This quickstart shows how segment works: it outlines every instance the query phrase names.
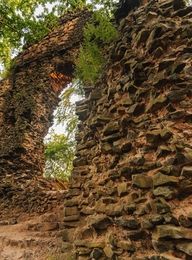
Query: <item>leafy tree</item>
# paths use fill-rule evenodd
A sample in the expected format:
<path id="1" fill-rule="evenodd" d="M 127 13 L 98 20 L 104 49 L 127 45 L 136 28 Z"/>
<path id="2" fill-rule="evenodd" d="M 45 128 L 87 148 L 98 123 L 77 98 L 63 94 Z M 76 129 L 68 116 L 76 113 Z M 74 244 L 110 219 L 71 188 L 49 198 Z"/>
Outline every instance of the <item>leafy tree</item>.
<path id="1" fill-rule="evenodd" d="M 56 111 L 55 120 L 56 118 L 56 124 L 62 126 L 65 131 L 65 134 L 55 134 L 54 129 L 51 129 L 50 137 L 47 141 L 46 139 L 45 148 L 46 165 L 45 170 L 45 176 L 49 178 L 65 179 L 66 181 L 70 175 L 73 166 L 72 162 L 75 156 L 75 150 L 76 144 L 75 139 L 75 135 L 78 119 L 75 113 L 75 104 L 74 99 L 79 99 L 79 96 L 83 94 L 79 89 L 78 84 L 75 82 L 67 88 L 61 95 L 61 101 Z"/>
<path id="2" fill-rule="evenodd" d="M 84 0 L 1 0 L 0 3 L 0 63 L 4 65 L 7 69 L 10 65 L 11 57 L 15 54 L 22 49 L 22 47 L 37 41 L 46 35 L 57 23 L 59 16 L 63 15 L 67 11 L 85 7 L 95 9 L 99 7 L 105 9 L 107 14 L 111 8 L 113 1 L 103 0 L 94 0 L 90 1 Z"/>
<path id="3" fill-rule="evenodd" d="M 105 53 L 104 48 L 107 45 L 112 41 L 116 39 L 118 35 L 117 31 L 113 25 L 110 20 L 110 15 L 106 14 L 106 10 L 102 9 L 94 12 L 91 22 L 87 23 L 87 24 L 84 30 L 84 40 L 80 50 L 78 58 L 76 62 L 76 75 L 82 82 L 82 84 L 93 84 L 97 78 L 104 64 L 105 59 L 104 58 Z"/>
<path id="4" fill-rule="evenodd" d="M 50 178 L 54 178 L 67 180 L 70 175 L 73 166 L 72 164 L 74 157 L 75 148 L 75 144 L 73 140 L 69 140 L 67 136 L 63 134 L 58 135 L 56 134 L 52 134 L 51 139 L 47 144 L 46 147 L 45 151 L 46 161 L 45 173 L 45 177 Z"/>
<path id="5" fill-rule="evenodd" d="M 4 65 L 5 69 L 10 66 L 11 58 L 14 54 L 18 53 L 21 49 L 26 43 L 31 42 L 31 43 L 40 39 L 47 34 L 56 22 L 56 17 L 54 11 L 49 13 L 49 11 L 45 5 L 53 1 L 41 0 L 1 0 L 0 3 L 0 63 Z M 41 16 L 36 15 L 38 7 L 41 7 L 43 15 Z"/>

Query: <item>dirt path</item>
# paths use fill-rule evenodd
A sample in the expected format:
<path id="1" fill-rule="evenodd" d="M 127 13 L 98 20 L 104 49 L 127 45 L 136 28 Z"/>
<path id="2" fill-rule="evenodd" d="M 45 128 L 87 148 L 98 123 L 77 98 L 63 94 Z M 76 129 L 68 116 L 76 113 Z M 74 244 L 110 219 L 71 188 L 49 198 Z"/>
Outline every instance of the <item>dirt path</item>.
<path id="1" fill-rule="evenodd" d="M 0 222 L 0 260 L 47 260 L 58 259 L 53 256 L 61 253 L 62 235 L 62 226 L 61 221 L 62 217 L 61 210 L 56 213 L 47 213 L 40 216 L 36 215 L 32 216 L 22 214 L 16 222 L 13 218 L 9 221 L 4 221 Z"/>

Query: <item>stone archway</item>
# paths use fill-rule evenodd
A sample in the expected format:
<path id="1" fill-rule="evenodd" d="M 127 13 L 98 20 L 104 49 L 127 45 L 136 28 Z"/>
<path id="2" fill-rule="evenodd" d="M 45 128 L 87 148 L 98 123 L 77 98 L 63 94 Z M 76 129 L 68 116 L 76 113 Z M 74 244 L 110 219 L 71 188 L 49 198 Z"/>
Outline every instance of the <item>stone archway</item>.
<path id="1" fill-rule="evenodd" d="M 67 85 L 72 80 L 73 74 L 73 64 L 77 54 L 83 35 L 82 30 L 90 15 L 89 11 L 83 11 L 78 13 L 66 15 L 62 20 L 61 25 L 48 35 L 40 42 L 29 47 L 20 54 L 15 60 L 15 66 L 9 78 L 1 81 L 0 104 L 0 181 L 0 192 L 1 208 L 4 204 L 7 208 L 10 203 L 16 204 L 18 208 L 24 204 L 27 211 L 27 203 L 22 202 L 29 197 L 34 196 L 38 187 L 49 185 L 43 179 L 42 175 L 44 168 L 44 149 L 43 140 L 48 130 L 52 123 L 52 115 L 59 101 L 59 94 Z M 33 195 L 28 191 L 33 192 L 33 188 L 35 191 Z"/>

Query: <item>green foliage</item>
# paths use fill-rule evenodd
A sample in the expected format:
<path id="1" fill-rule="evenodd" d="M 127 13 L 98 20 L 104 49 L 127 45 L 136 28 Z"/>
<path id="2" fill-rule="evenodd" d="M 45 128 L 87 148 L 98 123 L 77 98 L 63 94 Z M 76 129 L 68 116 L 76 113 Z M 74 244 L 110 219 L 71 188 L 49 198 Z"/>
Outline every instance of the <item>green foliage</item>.
<path id="1" fill-rule="evenodd" d="M 61 101 L 57 110 L 56 115 L 57 124 L 63 125 L 66 131 L 67 137 L 69 140 L 74 139 L 74 129 L 75 131 L 77 125 L 78 119 L 75 113 L 75 109 L 76 109 L 74 101 L 71 100 L 81 96 L 82 96 L 82 93 L 80 89 L 79 91 L 79 87 L 78 84 L 74 82 L 72 86 L 71 85 L 65 90 L 61 96 Z"/>
<path id="2" fill-rule="evenodd" d="M 0 3 L 0 62 L 4 67 L 5 69 L 9 69 L 11 65 L 11 60 L 12 56 L 17 54 L 21 50 L 24 45 L 38 41 L 48 33 L 56 23 L 57 18 L 54 12 L 49 13 L 49 11 L 46 7 L 46 4 L 54 1 L 48 0 L 1 0 Z M 40 16 L 37 15 L 37 8 L 41 7 L 42 15 Z"/>
<path id="3" fill-rule="evenodd" d="M 55 135 L 53 132 L 51 139 L 47 145 L 45 154 L 46 156 L 46 176 L 50 177 L 66 179 L 72 170 L 72 161 L 75 157 L 75 141 L 74 137 L 78 121 L 75 115 L 75 106 L 71 101 L 71 97 L 77 94 L 82 95 L 80 84 L 93 84 L 101 71 L 105 61 L 103 51 L 103 47 L 116 39 L 118 35 L 116 30 L 110 20 L 109 9 L 105 9 L 101 9 L 94 12 L 92 21 L 87 23 L 84 32 L 84 40 L 79 52 L 79 56 L 76 62 L 76 77 L 79 80 L 64 92 L 61 98 L 61 102 L 57 110 L 56 117 L 58 125 L 64 123 L 66 135 L 61 136 Z M 80 6 L 81 8 L 85 3 L 85 1 L 81 1 Z M 95 1 L 96 4 L 101 3 L 101 1 Z M 107 5 L 107 1 L 103 1 L 105 5 Z M 90 6 L 94 10 L 94 5 Z"/>
<path id="4" fill-rule="evenodd" d="M 74 158 L 74 148 L 75 146 L 74 141 L 68 139 L 66 135 L 60 134 L 61 135 L 53 134 L 50 141 L 46 144 L 46 147 L 45 151 L 46 161 L 45 176 L 49 178 L 55 178 L 67 180 L 70 175 L 72 168 L 73 167 L 72 162 Z"/>
<path id="5" fill-rule="evenodd" d="M 62 15 L 66 12 L 70 10 L 81 9 L 85 7 L 94 10 L 99 7 L 105 10 L 105 14 L 109 15 L 112 6 L 115 1 L 101 0 L 94 0 L 90 1 L 86 0 L 1 0 L 0 3 L 0 63 L 6 70 L 10 69 L 11 65 L 11 58 L 17 54 L 24 46 L 26 47 L 31 44 L 40 40 L 50 31 L 57 25 L 58 21 L 58 17 Z M 96 20 L 100 20 L 101 17 L 97 17 Z M 103 15 L 102 19 L 105 17 Z"/>
<path id="6" fill-rule="evenodd" d="M 110 17 L 102 9 L 98 11 L 95 11 L 93 15 L 92 22 L 88 22 L 84 30 L 84 40 L 80 50 L 78 58 L 76 62 L 76 76 L 85 84 L 92 84 L 97 80 L 98 76 L 101 71 L 105 61 L 104 57 L 104 53 L 103 51 L 105 46 L 116 39 L 118 35 L 117 31 L 112 23 L 111 24 Z"/>
<path id="7" fill-rule="evenodd" d="M 76 144 L 75 139 L 75 135 L 78 119 L 75 113 L 75 105 L 74 100 L 76 96 L 80 94 L 79 88 L 77 83 L 73 83 L 73 85 L 68 87 L 61 96 L 61 101 L 55 115 L 56 123 L 61 126 L 62 126 L 65 131 L 65 134 L 55 134 L 53 129 L 50 134 L 50 138 L 46 141 L 45 148 L 46 165 L 45 172 L 45 176 L 49 178 L 54 178 L 67 180 L 72 170 L 73 166 L 72 162 L 75 157 L 75 150 Z"/>

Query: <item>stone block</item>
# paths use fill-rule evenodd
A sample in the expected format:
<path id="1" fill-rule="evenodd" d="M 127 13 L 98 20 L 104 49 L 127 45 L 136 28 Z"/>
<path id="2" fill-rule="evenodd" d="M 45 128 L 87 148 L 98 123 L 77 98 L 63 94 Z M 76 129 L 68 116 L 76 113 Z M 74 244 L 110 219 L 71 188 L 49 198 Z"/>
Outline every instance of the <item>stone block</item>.
<path id="1" fill-rule="evenodd" d="M 184 227 L 179 227 L 171 225 L 161 225 L 156 227 L 156 233 L 154 233 L 154 238 L 159 239 L 187 239 L 192 240 L 192 234 L 191 229 L 183 228 Z"/>
<path id="2" fill-rule="evenodd" d="M 186 242 L 181 242 L 176 245 L 176 248 L 185 253 L 189 256 L 192 256 L 192 242 L 190 242 L 184 241 Z"/>
<path id="3" fill-rule="evenodd" d="M 158 186 L 171 184 L 175 184 L 179 183 L 179 178 L 174 176 L 169 176 L 161 173 L 157 173 L 152 177 L 153 179 L 153 184 L 155 187 Z"/>
<path id="4" fill-rule="evenodd" d="M 89 224 L 97 230 L 99 230 L 108 229 L 106 228 L 112 224 L 112 222 L 111 218 L 110 218 L 103 214 L 99 215 L 98 215 L 91 217 L 91 218 L 89 222 Z"/>
<path id="5" fill-rule="evenodd" d="M 79 213 L 79 211 L 77 207 L 65 207 L 64 210 L 64 216 L 65 216 L 68 217 L 66 216 L 78 215 Z"/>
<path id="6" fill-rule="evenodd" d="M 153 190 L 153 195 L 157 197 L 160 196 L 165 198 L 166 199 L 170 199 L 174 198 L 175 194 L 175 190 L 171 187 L 165 187 L 167 186 L 163 187 L 165 186 L 161 187 L 157 187 L 157 188 Z"/>
<path id="7" fill-rule="evenodd" d="M 125 182 L 118 184 L 117 187 L 118 196 L 120 197 L 127 194 L 128 192 L 128 184 Z"/>
<path id="8" fill-rule="evenodd" d="M 133 185 L 137 186 L 138 187 L 143 189 L 150 188 L 153 186 L 152 178 L 149 176 L 142 174 L 138 174 L 136 175 L 132 175 L 132 181 Z"/>
<path id="9" fill-rule="evenodd" d="M 181 175 L 188 178 L 192 178 L 192 166 L 184 166 L 182 169 Z"/>

